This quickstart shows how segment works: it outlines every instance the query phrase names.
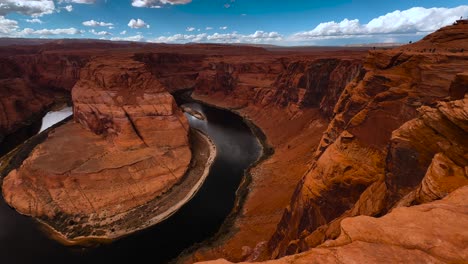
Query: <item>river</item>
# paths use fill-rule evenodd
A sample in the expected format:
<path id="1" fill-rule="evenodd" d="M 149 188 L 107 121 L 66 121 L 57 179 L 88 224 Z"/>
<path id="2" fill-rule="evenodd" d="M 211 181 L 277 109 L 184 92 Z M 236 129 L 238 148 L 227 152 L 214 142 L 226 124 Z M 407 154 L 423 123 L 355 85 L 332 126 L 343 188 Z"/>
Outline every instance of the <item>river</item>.
<path id="1" fill-rule="evenodd" d="M 31 218 L 20 215 L 0 199 L 0 263 L 13 264 L 48 263 L 100 263 L 147 263 L 140 261 L 145 259 L 153 263 L 166 263 L 176 257 L 184 250 L 215 235 L 234 206 L 236 191 L 244 175 L 244 171 L 259 158 L 262 152 L 259 142 L 242 118 L 228 111 L 215 108 L 195 102 L 184 102 L 189 106 L 205 116 L 207 120 L 200 120 L 186 114 L 191 127 L 201 130 L 213 140 L 217 148 L 218 154 L 209 174 L 204 184 L 196 195 L 176 213 L 165 221 L 153 227 L 123 238 L 112 243 L 91 248 L 66 247 L 48 238 Z"/>

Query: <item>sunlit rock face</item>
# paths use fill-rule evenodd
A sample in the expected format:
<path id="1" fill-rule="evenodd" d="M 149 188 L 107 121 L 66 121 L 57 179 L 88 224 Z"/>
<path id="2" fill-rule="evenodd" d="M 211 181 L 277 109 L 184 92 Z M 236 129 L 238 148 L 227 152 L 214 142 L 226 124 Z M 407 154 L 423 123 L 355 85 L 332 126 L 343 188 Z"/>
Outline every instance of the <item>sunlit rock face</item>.
<path id="1" fill-rule="evenodd" d="M 364 71 L 360 78 L 349 84 L 341 95 L 334 109 L 334 116 L 315 153 L 315 160 L 301 182 L 275 233 L 270 240 L 268 246 L 269 256 L 274 258 L 305 251 L 321 244 L 328 239 L 333 239 L 340 235 L 340 221 L 347 217 L 358 215 L 384 215 L 395 207 L 413 205 L 443 198 L 452 191 L 466 184 L 467 148 L 467 134 L 468 106 L 464 89 L 465 75 L 468 70 L 466 62 L 467 36 L 468 25 L 460 24 L 441 29 L 417 43 L 386 51 L 371 51 L 364 66 Z"/>
<path id="2" fill-rule="evenodd" d="M 11 172 L 3 181 L 3 193 L 6 201 L 20 213 L 38 218 L 62 233 L 66 239 L 74 239 L 82 234 L 74 227 L 88 225 L 91 229 L 86 235 L 103 235 L 110 230 L 100 230 L 100 224 L 116 221 L 126 212 L 144 204 L 150 200 L 163 194 L 182 178 L 188 167 L 191 157 L 188 139 L 188 121 L 164 88 L 146 69 L 144 65 L 126 57 L 107 57 L 103 59 L 96 58 L 81 70 L 81 78 L 73 89 L 74 116 L 75 122 L 68 123 L 54 130 L 43 143 L 37 146 L 19 168 Z M 111 230 L 118 233 L 123 230 Z"/>
<path id="3" fill-rule="evenodd" d="M 340 225 L 341 233 L 337 239 L 327 241 L 320 246 L 298 254 L 264 262 L 269 264 L 312 263 L 395 263 L 463 263 L 468 257 L 468 253 L 466 249 L 466 240 L 468 233 L 464 227 L 468 224 L 467 209 L 467 203 L 468 187 L 465 186 L 456 190 L 443 199 L 418 206 L 398 208 L 381 218 L 375 218 L 367 216 L 361 216 L 343 219 Z M 202 263 L 211 264 L 227 264 L 232 263 L 225 260 L 216 260 Z"/>

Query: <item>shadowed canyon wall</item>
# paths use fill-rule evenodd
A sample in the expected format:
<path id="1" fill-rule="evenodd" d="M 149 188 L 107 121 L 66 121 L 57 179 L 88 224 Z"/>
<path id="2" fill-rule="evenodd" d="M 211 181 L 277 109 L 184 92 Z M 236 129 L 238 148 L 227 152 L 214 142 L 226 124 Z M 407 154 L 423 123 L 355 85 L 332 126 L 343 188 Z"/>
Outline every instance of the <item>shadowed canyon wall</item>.
<path id="1" fill-rule="evenodd" d="M 424 242 L 434 240 L 431 225 L 440 225 L 439 238 L 456 248 L 467 244 L 467 234 L 457 224 L 440 219 L 466 219 L 466 204 L 462 198 L 466 190 L 468 160 L 467 155 L 468 109 L 466 95 L 468 84 L 467 24 L 462 23 L 436 31 L 419 42 L 389 50 L 354 50 L 324 49 L 297 50 L 282 48 L 268 48 L 203 45 L 140 47 L 132 51 L 124 50 L 118 52 L 144 63 L 145 71 L 151 72 L 155 79 L 169 91 L 193 88 L 193 99 L 234 111 L 263 130 L 266 157 L 249 170 L 245 181 L 239 189 L 237 205 L 217 236 L 184 254 L 178 261 L 185 263 L 222 258 L 232 262 L 275 259 L 279 263 L 317 260 L 358 259 L 356 252 L 369 252 L 363 260 L 378 262 L 384 255 L 393 260 L 409 259 L 439 262 L 467 260 L 466 250 L 459 253 Z M 95 126 L 92 119 L 76 118 L 95 132 L 114 131 L 111 125 Z M 19 78 L 12 72 L 6 72 L 10 86 L 21 86 L 23 82 L 30 83 L 30 78 Z M 69 77 L 62 79 L 48 77 L 51 86 L 67 90 Z M 418 234 L 415 240 L 403 236 L 404 232 L 394 226 L 406 227 Z M 410 226 L 413 220 L 422 227 L 420 232 Z M 92 112 L 77 104 L 76 108 L 85 113 Z M 62 70 L 66 76 L 73 76 L 72 70 Z M 122 76 L 115 80 L 125 83 L 127 79 Z M 459 232 L 460 238 L 448 235 Z M 402 235 L 398 240 L 392 233 Z M 26 68 L 16 63 L 13 67 Z M 421 214 L 428 216 L 417 218 Z"/>

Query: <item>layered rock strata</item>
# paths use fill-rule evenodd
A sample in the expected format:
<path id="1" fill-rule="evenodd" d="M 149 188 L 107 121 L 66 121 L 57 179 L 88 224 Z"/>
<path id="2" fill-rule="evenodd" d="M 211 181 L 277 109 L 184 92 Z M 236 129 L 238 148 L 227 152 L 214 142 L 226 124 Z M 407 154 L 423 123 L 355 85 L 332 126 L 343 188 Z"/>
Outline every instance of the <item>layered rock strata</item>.
<path id="1" fill-rule="evenodd" d="M 259 251 L 266 243 L 258 243 L 269 239 L 281 218 L 282 213 L 302 176 L 313 158 L 313 154 L 310 150 L 316 148 L 323 132 L 327 127 L 330 116 L 328 110 L 336 103 L 337 97 L 349 82 L 360 73 L 362 53 L 352 56 L 325 57 L 330 55 L 325 52 L 322 57 L 295 58 L 290 60 L 282 58 L 270 58 L 253 62 L 241 61 L 237 58 L 224 58 L 222 63 L 211 63 L 209 68 L 200 74 L 192 96 L 199 100 L 222 107 L 232 109 L 261 129 L 266 136 L 264 149 L 268 158 L 251 169 L 247 176 L 251 181 L 248 186 L 247 193 L 244 201 L 240 201 L 235 213 L 235 218 L 225 226 L 217 239 L 207 246 L 198 249 L 195 253 L 180 260 L 187 263 L 224 257 L 232 261 L 242 261 Z M 270 151 L 274 147 L 274 154 Z"/>
<path id="2" fill-rule="evenodd" d="M 10 172 L 3 182 L 3 193 L 6 201 L 19 212 L 41 220 L 57 232 L 64 242 L 73 243 L 85 243 L 89 239 L 111 239 L 137 229 L 127 223 L 140 206 L 144 205 L 167 192 L 183 178 L 191 159 L 191 154 L 188 137 L 188 121 L 178 108 L 173 98 L 157 80 L 148 72 L 143 64 L 124 57 L 106 57 L 95 59 L 81 70 L 81 78 L 73 88 L 74 116 L 75 122 L 64 125 L 51 132 L 46 140 L 35 148 L 20 167 Z M 153 217 L 143 213 L 140 217 Z"/>
<path id="3" fill-rule="evenodd" d="M 467 148 L 467 132 L 466 127 L 468 106 L 466 99 L 454 100 L 462 98 L 464 74 L 467 70 L 466 54 L 460 50 L 468 48 L 467 44 L 459 39 L 466 39 L 467 25 L 456 25 L 442 29 L 419 42 L 389 51 L 370 52 L 360 79 L 347 86 L 334 109 L 334 116 L 315 153 L 316 158 L 300 183 L 290 205 L 286 210 L 278 227 L 268 244 L 266 258 L 275 258 L 305 251 L 321 244 L 328 239 L 333 239 L 341 235 L 340 222 L 346 217 L 358 215 L 382 216 L 395 207 L 418 204 L 442 198 L 455 189 L 466 184 Z M 454 51 L 453 47 L 461 48 Z"/>
<path id="4" fill-rule="evenodd" d="M 330 240 L 318 247 L 309 250 L 303 253 L 263 262 L 269 264 L 298 263 L 464 263 L 468 258 L 468 252 L 466 248 L 468 233 L 465 227 L 468 223 L 467 199 L 468 187 L 464 186 L 454 191 L 444 199 L 417 206 L 399 208 L 380 218 L 362 216 L 347 218 L 340 223 L 341 235 L 335 240 Z M 232 263 L 225 260 L 203 262 L 209 264 L 225 264 Z"/>

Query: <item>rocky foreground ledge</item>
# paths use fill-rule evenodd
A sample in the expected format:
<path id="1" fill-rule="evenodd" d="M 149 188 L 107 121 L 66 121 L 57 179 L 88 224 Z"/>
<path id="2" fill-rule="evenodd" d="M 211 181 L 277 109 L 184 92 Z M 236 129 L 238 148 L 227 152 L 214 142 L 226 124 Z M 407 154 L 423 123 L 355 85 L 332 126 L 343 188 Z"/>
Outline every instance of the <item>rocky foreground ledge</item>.
<path id="1" fill-rule="evenodd" d="M 3 194 L 7 203 L 22 214 L 31 216 L 48 226 L 56 239 L 65 244 L 85 244 L 114 239 L 164 220 L 193 196 L 207 175 L 216 152 L 214 146 L 206 136 L 196 131 L 190 132 L 187 119 L 177 106 L 173 98 L 142 64 L 125 57 L 94 58 L 81 72 L 81 78 L 73 88 L 74 116 L 75 122 L 65 124 L 50 132 L 47 139 L 36 147 L 17 169 L 12 170 L 3 181 Z M 189 140 L 189 132 L 194 153 L 192 158 Z"/>

